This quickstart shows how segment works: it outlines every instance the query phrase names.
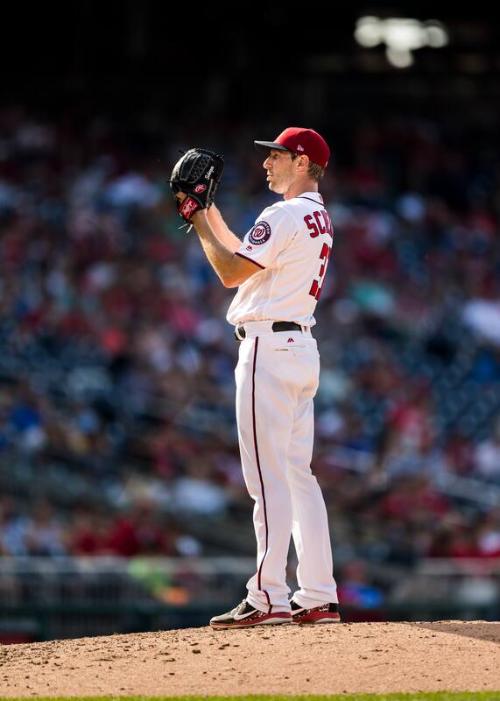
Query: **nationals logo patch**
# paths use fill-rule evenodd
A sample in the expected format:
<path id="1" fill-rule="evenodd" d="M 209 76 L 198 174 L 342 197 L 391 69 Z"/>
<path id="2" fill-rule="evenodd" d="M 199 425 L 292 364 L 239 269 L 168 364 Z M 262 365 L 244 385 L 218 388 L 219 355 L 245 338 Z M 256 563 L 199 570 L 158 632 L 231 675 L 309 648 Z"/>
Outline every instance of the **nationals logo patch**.
<path id="1" fill-rule="evenodd" d="M 255 245 L 259 245 L 264 243 L 270 238 L 271 234 L 271 228 L 269 224 L 265 221 L 258 221 L 255 225 L 251 231 L 249 237 L 249 241 Z"/>

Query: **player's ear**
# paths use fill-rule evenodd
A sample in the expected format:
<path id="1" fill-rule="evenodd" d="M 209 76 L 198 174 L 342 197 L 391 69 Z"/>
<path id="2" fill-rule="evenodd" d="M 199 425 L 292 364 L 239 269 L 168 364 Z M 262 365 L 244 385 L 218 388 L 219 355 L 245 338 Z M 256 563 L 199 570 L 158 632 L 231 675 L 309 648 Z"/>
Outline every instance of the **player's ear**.
<path id="1" fill-rule="evenodd" d="M 310 159 L 309 158 L 306 154 L 301 154 L 298 158 L 298 164 L 301 169 L 302 170 L 306 172 L 308 171 Z"/>

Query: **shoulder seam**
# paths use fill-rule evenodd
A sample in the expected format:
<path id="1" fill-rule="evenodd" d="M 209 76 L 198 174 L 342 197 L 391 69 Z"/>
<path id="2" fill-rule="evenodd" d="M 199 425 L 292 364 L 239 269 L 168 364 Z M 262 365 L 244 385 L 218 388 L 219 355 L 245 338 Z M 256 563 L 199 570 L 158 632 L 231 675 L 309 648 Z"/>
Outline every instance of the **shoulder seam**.
<path id="1" fill-rule="evenodd" d="M 279 201 L 274 203 L 268 207 L 263 210 L 259 218 L 256 223 L 261 219 L 265 219 L 263 215 L 266 210 L 274 206 L 277 206 L 279 210 L 286 208 L 286 212 L 292 219 L 295 225 L 296 230 L 290 242 L 294 240 L 300 228 L 300 224 L 296 218 L 295 214 L 293 211 L 293 207 L 288 206 L 289 202 L 285 200 Z"/>
<path id="2" fill-rule="evenodd" d="M 294 221 L 295 222 L 296 230 L 290 242 L 291 244 L 296 237 L 298 233 L 300 228 L 300 224 L 297 219 L 294 212 L 292 206 L 291 208 L 290 206 L 289 211 L 291 217 Z"/>

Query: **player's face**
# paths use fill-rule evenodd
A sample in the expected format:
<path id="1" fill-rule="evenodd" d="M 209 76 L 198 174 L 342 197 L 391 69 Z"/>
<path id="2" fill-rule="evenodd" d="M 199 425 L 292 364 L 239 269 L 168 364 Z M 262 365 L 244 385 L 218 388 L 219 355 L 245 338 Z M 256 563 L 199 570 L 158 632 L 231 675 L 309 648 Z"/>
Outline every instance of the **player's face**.
<path id="1" fill-rule="evenodd" d="M 267 173 L 267 180 L 269 189 L 274 192 L 280 194 L 286 194 L 295 177 L 295 173 L 294 162 L 290 153 L 284 151 L 272 149 L 263 163 L 263 166 Z"/>

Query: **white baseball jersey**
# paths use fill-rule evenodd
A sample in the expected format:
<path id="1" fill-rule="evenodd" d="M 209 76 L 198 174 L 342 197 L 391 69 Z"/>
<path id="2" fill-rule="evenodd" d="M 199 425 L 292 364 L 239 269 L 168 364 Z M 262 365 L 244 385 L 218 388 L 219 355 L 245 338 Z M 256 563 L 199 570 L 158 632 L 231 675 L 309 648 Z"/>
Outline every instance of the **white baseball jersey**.
<path id="1" fill-rule="evenodd" d="M 274 320 L 292 321 L 307 326 L 313 326 L 316 322 L 313 314 L 319 297 L 331 250 L 333 237 L 332 223 L 319 192 L 305 192 L 295 198 L 278 202 L 264 209 L 249 232 L 245 236 L 241 246 L 235 254 L 253 261 L 262 269 L 240 285 L 227 313 L 227 321 L 234 325 L 250 321 Z"/>

